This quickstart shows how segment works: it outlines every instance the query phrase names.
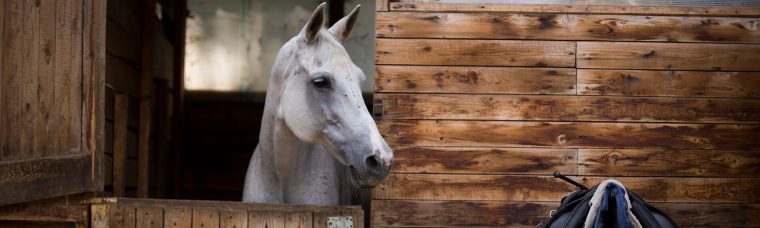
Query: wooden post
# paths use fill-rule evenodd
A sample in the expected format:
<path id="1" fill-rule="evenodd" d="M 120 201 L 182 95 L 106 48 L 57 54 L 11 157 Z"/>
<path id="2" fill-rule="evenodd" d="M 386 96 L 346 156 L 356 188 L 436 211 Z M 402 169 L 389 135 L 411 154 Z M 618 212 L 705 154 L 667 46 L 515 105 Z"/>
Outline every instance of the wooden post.
<path id="1" fill-rule="evenodd" d="M 166 79 L 160 79 L 156 81 L 156 112 L 157 112 L 155 124 L 156 124 L 156 138 L 157 144 L 155 153 L 157 154 L 156 179 L 156 198 L 166 198 L 167 178 L 169 158 L 169 148 L 168 125 L 169 121 L 168 116 L 169 107 L 168 98 L 169 93 L 168 82 Z"/>
<path id="2" fill-rule="evenodd" d="M 115 94 L 114 109 L 113 157 L 113 196 L 118 197 L 125 197 L 125 175 L 126 171 L 125 168 L 127 156 L 127 143 L 128 121 L 128 98 L 126 94 Z"/>
<path id="3" fill-rule="evenodd" d="M 173 198 L 179 198 L 181 167 L 181 131 L 183 107 L 184 85 L 184 66 L 185 46 L 186 18 L 188 14 L 187 7 L 187 1 L 178 1 L 175 6 L 174 17 L 175 29 L 176 33 L 174 37 L 174 55 L 175 59 L 174 66 L 173 89 L 174 94 L 172 103 L 173 107 L 172 118 L 172 157 L 170 166 L 171 170 L 172 181 L 171 185 Z"/>
<path id="4" fill-rule="evenodd" d="M 328 3 L 328 9 L 329 15 L 328 13 L 329 19 L 329 25 L 332 25 L 342 18 L 344 15 L 344 1 L 342 0 L 329 0 Z"/>
<path id="5" fill-rule="evenodd" d="M 142 61 L 140 87 L 140 110 L 138 144 L 138 168 L 137 191 L 137 197 L 144 198 L 148 197 L 149 189 L 149 172 L 150 148 L 149 144 L 150 140 L 151 110 L 150 101 L 152 98 L 151 89 L 153 77 L 151 71 L 153 48 L 153 36 L 154 24 L 155 0 L 144 0 L 144 25 L 142 33 Z"/>

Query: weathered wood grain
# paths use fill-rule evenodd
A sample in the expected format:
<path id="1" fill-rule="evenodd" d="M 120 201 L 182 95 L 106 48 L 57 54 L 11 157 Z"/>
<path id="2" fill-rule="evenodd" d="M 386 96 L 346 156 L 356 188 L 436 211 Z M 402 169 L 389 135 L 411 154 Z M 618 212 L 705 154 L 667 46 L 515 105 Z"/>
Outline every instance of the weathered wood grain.
<path id="1" fill-rule="evenodd" d="M 376 0 L 376 11 L 388 11 L 389 9 L 389 0 Z"/>
<path id="2" fill-rule="evenodd" d="M 3 97 L 0 118 L 0 137 L 5 139 L 0 154 L 1 160 L 18 160 L 40 156 L 38 149 L 34 142 L 37 142 L 35 131 L 37 122 L 36 118 L 39 108 L 37 104 L 38 92 L 36 88 L 38 81 L 38 66 L 39 42 L 39 7 L 30 1 L 4 1 L 5 17 L 3 49 L 2 78 L 0 85 L 4 94 L 0 96 Z"/>
<path id="3" fill-rule="evenodd" d="M 33 151 L 34 155 L 39 156 L 43 156 L 46 154 L 54 154 L 62 152 L 62 148 L 54 148 L 52 144 L 54 132 L 57 124 L 50 118 L 51 114 L 56 112 L 55 107 L 55 73 L 54 68 L 55 61 L 54 57 L 55 53 L 56 33 L 56 2 L 53 0 L 40 1 L 39 8 L 39 39 L 38 62 L 36 63 L 38 67 L 37 101 L 35 105 L 39 108 L 35 120 L 36 124 L 35 135 L 33 143 L 37 145 L 36 151 Z"/>
<path id="4" fill-rule="evenodd" d="M 64 154 L 72 154 L 81 153 L 86 146 L 82 140 L 89 133 L 89 128 L 83 130 L 83 126 L 89 126 L 84 120 L 83 108 L 89 106 L 83 103 L 89 101 L 102 94 L 90 94 L 90 88 L 99 88 L 96 86 L 88 87 L 90 78 L 84 77 L 84 35 L 83 15 L 84 11 L 83 2 L 75 0 L 57 1 L 57 16 L 63 13 L 64 17 L 57 19 L 59 29 L 55 32 L 62 31 L 57 36 L 56 51 L 56 55 L 61 52 L 62 56 L 56 56 L 56 85 L 63 89 L 56 88 L 56 97 L 63 97 L 60 101 L 55 102 L 61 106 L 55 107 L 63 113 L 58 117 L 63 125 L 59 128 L 67 130 L 59 133 L 60 137 L 54 137 L 63 143 L 61 150 Z M 88 46 L 102 40 L 88 40 Z M 85 109 L 88 113 L 92 113 L 95 109 Z M 88 13 L 98 9 L 87 9 Z M 93 66 L 99 69 L 105 66 Z M 65 25 L 71 29 L 64 29 Z"/>
<path id="5" fill-rule="evenodd" d="M 554 201 L 574 191 L 575 187 L 561 180 L 548 176 L 510 176 L 506 175 L 434 174 L 392 174 L 388 179 L 373 189 L 372 198 L 378 200 L 495 200 L 516 201 Z"/>
<path id="6" fill-rule="evenodd" d="M 0 205 L 4 205 L 79 193 L 91 190 L 92 181 L 89 177 L 89 172 L 92 168 L 91 157 L 88 155 L 56 155 L 34 160 L 13 162 L 11 161 L 3 161 L 0 165 Z"/>
<path id="7" fill-rule="evenodd" d="M 577 42 L 578 55 L 577 68 L 622 69 L 646 69 L 669 70 L 700 70 L 723 71 L 760 71 L 760 45 L 746 44 L 706 44 L 684 43 L 655 43 L 633 42 Z"/>
<path id="8" fill-rule="evenodd" d="M 538 14 L 484 13 L 434 13 L 412 12 L 379 12 L 376 17 L 376 37 L 403 38 L 465 38 L 488 39 L 524 39 L 547 40 L 587 40 L 700 42 L 760 43 L 760 31 L 754 29 L 754 25 L 760 22 L 757 18 L 701 17 L 610 15 Z"/>
<path id="9" fill-rule="evenodd" d="M 455 12 L 500 12 L 523 13 L 567 13 L 590 14 L 620 14 L 643 15 L 685 15 L 726 16 L 748 16 L 752 17 L 760 15 L 760 8 L 746 7 L 706 7 L 660 6 L 626 6 L 579 4 L 575 5 L 571 4 L 509 4 L 487 3 L 453 3 L 401 1 L 399 2 L 391 2 L 390 7 L 390 11 L 432 11 Z"/>
<path id="10" fill-rule="evenodd" d="M 8 71 L 4 67 L 5 63 L 3 59 L 6 54 L 5 47 L 5 23 L 5 0 L 0 6 L 0 73 L 4 74 Z M 2 114 L 4 109 L 5 103 L 4 99 L 7 95 L 4 91 L 4 77 L 0 74 L 0 127 L 4 127 L 4 117 Z M 0 153 L 4 151 L 5 145 L 5 137 L 0 136 Z M 0 154 L 0 161 L 3 161 L 3 156 Z M 4 132 L 2 129 L 0 132 Z"/>
<path id="11" fill-rule="evenodd" d="M 57 222 L 80 223 L 88 221 L 88 214 L 86 213 L 90 208 L 86 205 L 69 204 L 57 202 L 43 203 L 36 202 L 25 204 L 18 204 L 1 208 L 0 209 L 0 221 L 8 221 L 10 220 L 36 222 Z M 94 213 L 90 216 L 96 216 Z"/>
<path id="12" fill-rule="evenodd" d="M 115 227 L 117 226 L 113 220 L 109 215 L 110 210 L 108 205 L 91 205 L 89 213 L 91 217 L 90 222 L 91 227 L 97 228 L 108 227 Z M 122 225 L 124 224 L 119 224 Z"/>
<path id="13" fill-rule="evenodd" d="M 653 203 L 654 206 L 668 214 L 672 218 L 682 227 L 756 227 L 760 226 L 760 218 L 756 215 L 760 214 L 760 204 L 697 204 L 675 203 Z"/>
<path id="14" fill-rule="evenodd" d="M 248 215 L 246 211 L 234 211 L 220 210 L 220 228 L 248 228 Z"/>
<path id="15" fill-rule="evenodd" d="M 113 140 L 111 145 L 113 145 L 113 164 L 112 168 L 113 178 L 113 196 L 118 197 L 124 197 L 126 188 L 126 169 L 128 136 L 127 138 L 128 129 L 127 122 L 128 118 L 127 114 L 128 106 L 127 96 L 123 94 L 117 94 L 114 98 L 114 109 Z"/>
<path id="16" fill-rule="evenodd" d="M 262 212 L 256 211 L 258 212 L 249 212 L 248 227 L 251 228 L 267 227 L 268 228 L 285 228 L 285 217 L 283 212 Z"/>
<path id="17" fill-rule="evenodd" d="M 137 209 L 127 207 L 110 204 L 93 204 L 89 206 L 93 212 L 91 220 L 91 226 L 99 228 L 102 227 L 125 228 L 135 228 L 137 219 L 135 213 Z M 170 227 L 165 224 L 161 225 L 163 226 Z"/>
<path id="18" fill-rule="evenodd" d="M 210 208 L 194 208 L 192 211 L 192 228 L 215 228 L 220 226 L 220 217 L 219 210 Z"/>
<path id="19" fill-rule="evenodd" d="M 163 228 L 168 228 L 172 227 L 181 228 L 187 228 L 193 226 L 193 210 L 189 208 L 165 208 L 164 211 L 164 220 Z"/>
<path id="20" fill-rule="evenodd" d="M 313 214 L 318 213 L 325 216 L 352 216 L 360 220 L 363 212 L 359 206 L 330 206 L 308 205 L 264 204 L 224 201 L 178 200 L 134 198 L 98 198 L 91 204 L 95 207 L 108 207 L 110 223 L 116 227 L 149 227 L 150 222 L 158 222 L 158 227 L 253 227 L 310 227 L 317 224 L 313 219 Z M 356 222 L 354 227 L 362 227 L 359 223 L 364 220 Z M 131 220 L 131 224 L 126 223 Z M 128 214 L 131 209 L 131 215 Z"/>
<path id="21" fill-rule="evenodd" d="M 760 151 L 711 150 L 670 150 L 648 149 L 579 149 L 578 154 L 578 174 L 583 175 L 628 176 L 676 176 L 709 177 L 760 177 Z"/>
<path id="22" fill-rule="evenodd" d="M 571 185 L 561 180 L 548 176 L 475 175 L 445 174 L 393 174 L 384 182 L 373 190 L 373 199 L 414 200 L 489 200 L 530 202 L 535 201 L 544 201 L 555 202 L 576 189 Z M 756 203 L 760 202 L 760 185 L 756 185 L 758 178 L 708 178 L 616 177 L 629 189 L 650 202 Z M 578 181 L 588 186 L 598 184 L 607 177 L 583 177 Z"/>
<path id="23" fill-rule="evenodd" d="M 559 208 L 559 198 L 556 202 L 515 202 L 493 201 L 421 201 L 399 200 L 379 200 L 373 201 L 372 209 L 373 213 L 372 223 L 373 227 L 432 227 L 449 226 L 460 227 L 464 226 L 515 227 L 521 227 L 534 226 L 548 217 L 548 211 Z M 749 227 L 760 226 L 760 221 L 756 215 L 760 210 L 760 204 L 709 204 L 687 203 L 653 203 L 653 205 L 670 216 L 680 225 L 684 227 Z M 475 210 L 479 213 L 471 213 Z"/>
<path id="24" fill-rule="evenodd" d="M 518 41 L 496 40 L 443 40 L 421 39 L 376 39 L 376 64 L 421 65 L 467 65 L 490 66 L 528 66 L 551 67 L 575 67 L 575 43 L 562 41 Z"/>
<path id="25" fill-rule="evenodd" d="M 152 16 L 144 22 L 141 36 L 142 42 L 142 57 L 140 81 L 139 128 L 138 148 L 137 197 L 145 198 L 149 197 L 150 179 L 150 167 L 149 163 L 150 159 L 150 137 L 152 121 L 152 111 L 151 102 L 153 98 L 152 84 L 153 82 L 152 65 L 153 57 L 153 39 L 156 21 Z M 144 12 L 155 12 L 156 0 L 143 0 L 143 6 Z"/>
<path id="26" fill-rule="evenodd" d="M 479 148 L 457 147 L 406 147 L 402 148 L 394 148 L 394 162 L 392 172 L 397 173 L 453 173 L 486 174 L 547 174 L 557 170 L 565 174 L 575 174 L 577 169 L 576 149 L 554 149 L 532 148 Z"/>
<path id="27" fill-rule="evenodd" d="M 250 211 L 254 212 L 269 211 L 357 211 L 361 211 L 361 207 L 356 205 L 325 206 L 321 205 L 300 205 L 278 204 L 248 203 L 237 201 L 219 201 L 197 200 L 158 199 L 134 198 L 100 198 L 104 203 L 115 204 L 122 206 L 127 206 L 133 208 L 147 207 L 158 208 L 200 208 L 205 209 L 212 208 L 236 211 Z"/>
<path id="28" fill-rule="evenodd" d="M 362 211 L 347 211 L 349 212 L 344 211 L 342 214 L 345 216 L 351 216 L 353 220 L 353 227 L 356 228 L 364 228 L 365 219 L 364 212 Z M 368 199 L 370 198 L 369 196 Z"/>
<path id="29" fill-rule="evenodd" d="M 444 94 L 376 94 L 374 99 L 383 102 L 383 119 L 441 119 L 464 120 L 527 120 L 550 121 L 615 121 L 638 122 L 729 123 L 760 123 L 760 100 L 740 99 L 706 99 L 684 98 L 640 98 L 584 96 L 543 96 Z"/>
<path id="30" fill-rule="evenodd" d="M 579 122 L 524 122 L 417 120 L 384 120 L 378 122 L 378 128 L 390 146 L 478 146 L 501 147 L 550 147 L 573 148 L 662 148 L 685 149 L 760 149 L 760 125 L 734 124 L 666 124 L 644 123 L 601 123 Z"/>
<path id="31" fill-rule="evenodd" d="M 372 204 L 372 227 L 416 227 L 420 226 L 424 227 L 449 226 L 459 227 L 463 226 L 522 227 L 534 226 L 548 217 L 549 211 L 557 208 L 560 203 L 550 202 L 510 202 L 488 201 L 420 201 L 398 200 L 375 200 Z"/>
<path id="32" fill-rule="evenodd" d="M 100 204 L 94 204 L 90 206 L 93 208 L 105 208 L 108 212 L 107 225 L 109 225 L 104 227 L 123 228 L 135 228 L 135 210 L 136 209 L 132 208 L 128 211 L 126 208 L 114 205 Z"/>
<path id="33" fill-rule="evenodd" d="M 760 8 L 722 7 L 669 7 L 489 4 L 391 1 L 389 12 L 377 12 L 376 29 L 378 36 L 376 54 L 375 103 L 382 103 L 383 111 L 378 127 L 395 152 L 396 160 L 390 179 L 374 190 L 372 225 L 378 227 L 519 227 L 534 226 L 558 206 L 559 199 L 576 188 L 548 176 L 554 170 L 583 176 L 574 178 L 589 186 L 608 178 L 616 178 L 647 200 L 653 202 L 685 227 L 711 227 L 724 225 L 726 219 L 737 222 L 724 226 L 760 226 L 756 215 L 760 209 L 758 177 L 760 137 L 760 88 L 760 33 L 756 29 Z M 577 42 L 577 47 L 533 47 L 533 42 L 562 43 L 566 41 Z"/>
<path id="34" fill-rule="evenodd" d="M 140 208 L 136 208 L 136 227 L 145 228 L 162 228 L 163 224 L 163 208 L 145 207 Z"/>
<path id="35" fill-rule="evenodd" d="M 124 209 L 123 210 L 124 228 L 136 228 L 138 223 L 137 222 L 137 212 L 136 208 L 124 207 L 120 207 Z"/>
<path id="36" fill-rule="evenodd" d="M 104 192 L 104 187 L 105 173 L 104 168 L 105 134 L 104 130 L 105 122 L 105 84 L 105 65 L 106 27 L 105 23 L 106 19 L 106 1 L 100 1 L 84 0 L 82 9 L 83 11 L 82 21 L 84 25 L 82 31 L 83 35 L 82 56 L 82 76 L 83 80 L 82 85 L 83 102 L 82 109 L 87 111 L 81 111 L 81 131 L 84 136 L 80 137 L 81 139 L 82 151 L 88 151 L 91 155 L 91 170 L 89 170 L 89 177 L 93 182 L 89 191 L 98 192 Z"/>
<path id="37" fill-rule="evenodd" d="M 314 212 L 313 223 L 313 228 L 327 228 L 327 223 L 328 217 L 333 216 L 339 216 L 340 214 L 339 212 L 331 211 L 316 211 Z"/>
<path id="38" fill-rule="evenodd" d="M 578 94 L 589 95 L 613 95 L 636 96 L 667 96 L 690 97 L 727 97 L 750 98 L 760 98 L 760 72 L 717 72 L 695 71 L 660 71 L 638 70 L 604 70 L 578 69 L 577 81 L 578 89 Z"/>
<path id="39" fill-rule="evenodd" d="M 571 68 L 549 68 L 495 67 L 453 67 L 415 66 L 397 66 L 377 65 L 376 69 L 375 84 L 375 92 L 441 93 L 477 93 L 500 94 L 575 94 L 576 70 Z"/>
<path id="40" fill-rule="evenodd" d="M 284 227 L 305 228 L 309 228 L 313 227 L 313 213 L 311 212 L 305 212 L 301 211 L 303 212 L 292 212 L 284 213 L 285 215 L 285 222 Z"/>

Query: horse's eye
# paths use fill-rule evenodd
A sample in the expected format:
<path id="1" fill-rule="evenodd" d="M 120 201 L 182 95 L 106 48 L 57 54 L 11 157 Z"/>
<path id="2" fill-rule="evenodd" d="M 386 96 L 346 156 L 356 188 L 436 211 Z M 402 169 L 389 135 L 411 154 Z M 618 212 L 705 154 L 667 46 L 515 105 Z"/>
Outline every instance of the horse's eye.
<path id="1" fill-rule="evenodd" d="M 312 78 L 312 83 L 315 87 L 320 88 L 329 88 L 330 86 L 329 79 L 325 77 L 318 77 L 313 79 Z"/>

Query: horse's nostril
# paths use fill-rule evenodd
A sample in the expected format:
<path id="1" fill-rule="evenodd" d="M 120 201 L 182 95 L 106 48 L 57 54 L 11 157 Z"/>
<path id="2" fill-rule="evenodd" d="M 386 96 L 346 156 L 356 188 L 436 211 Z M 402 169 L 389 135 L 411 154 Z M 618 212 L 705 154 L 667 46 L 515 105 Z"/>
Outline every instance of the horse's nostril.
<path id="1" fill-rule="evenodd" d="M 380 161 L 377 155 L 370 155 L 372 156 L 367 156 L 365 160 L 367 167 L 372 169 L 380 167 L 381 165 Z"/>

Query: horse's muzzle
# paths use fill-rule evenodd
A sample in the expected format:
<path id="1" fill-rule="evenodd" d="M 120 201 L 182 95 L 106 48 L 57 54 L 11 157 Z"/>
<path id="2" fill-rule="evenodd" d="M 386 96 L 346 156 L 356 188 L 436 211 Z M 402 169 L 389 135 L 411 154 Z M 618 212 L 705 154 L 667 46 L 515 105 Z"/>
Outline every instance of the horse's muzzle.
<path id="1" fill-rule="evenodd" d="M 370 155 L 365 158 L 363 164 L 357 166 L 349 165 L 351 176 L 352 182 L 355 186 L 360 188 L 367 189 L 372 188 L 378 185 L 387 178 L 390 172 L 392 164 L 392 159 L 390 162 L 386 162 L 381 159 L 376 155 Z"/>

